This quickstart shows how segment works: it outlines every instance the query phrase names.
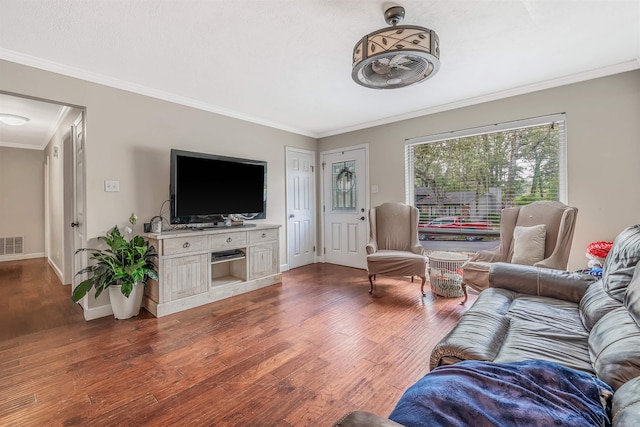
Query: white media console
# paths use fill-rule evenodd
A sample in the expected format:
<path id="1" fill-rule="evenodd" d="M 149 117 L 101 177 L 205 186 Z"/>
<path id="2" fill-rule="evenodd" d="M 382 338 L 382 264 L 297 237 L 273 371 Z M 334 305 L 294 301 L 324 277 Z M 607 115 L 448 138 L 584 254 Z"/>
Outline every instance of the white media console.
<path id="1" fill-rule="evenodd" d="M 281 282 L 281 275 L 279 271 L 279 225 L 258 224 L 254 227 L 226 227 L 193 231 L 183 230 L 143 234 L 158 251 L 158 281 L 150 280 L 146 285 L 143 306 L 157 318 Z"/>

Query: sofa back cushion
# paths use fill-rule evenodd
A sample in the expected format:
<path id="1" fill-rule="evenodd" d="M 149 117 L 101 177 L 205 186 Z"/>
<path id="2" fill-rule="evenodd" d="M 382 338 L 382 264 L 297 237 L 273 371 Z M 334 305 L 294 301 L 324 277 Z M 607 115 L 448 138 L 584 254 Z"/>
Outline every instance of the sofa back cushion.
<path id="1" fill-rule="evenodd" d="M 607 257 L 603 266 L 603 282 L 605 291 L 613 298 L 623 303 L 625 291 L 632 278 L 636 265 L 640 260 L 640 224 L 625 228 L 615 239 L 612 248 Z"/>
<path id="2" fill-rule="evenodd" d="M 583 325 L 589 332 L 599 320 L 607 313 L 615 309 L 623 306 L 623 304 L 617 300 L 610 297 L 605 291 L 603 286 L 603 282 L 601 279 L 591 284 L 590 284 L 580 302 L 580 315 Z"/>
<path id="3" fill-rule="evenodd" d="M 596 323 L 589 335 L 589 351 L 594 370 L 599 378 L 616 390 L 622 385 L 633 378 L 640 376 L 640 328 L 630 314 L 626 307 L 620 307 L 603 316 L 601 320 Z"/>
<path id="4" fill-rule="evenodd" d="M 636 266 L 631 282 L 628 286 L 625 294 L 624 303 L 630 315 L 637 325 L 640 327 L 640 261 Z"/>

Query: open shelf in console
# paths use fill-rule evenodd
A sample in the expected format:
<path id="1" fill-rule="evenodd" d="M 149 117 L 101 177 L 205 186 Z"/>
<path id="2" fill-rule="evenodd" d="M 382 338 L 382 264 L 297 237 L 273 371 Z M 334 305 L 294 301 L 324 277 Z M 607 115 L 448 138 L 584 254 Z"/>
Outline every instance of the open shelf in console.
<path id="1" fill-rule="evenodd" d="M 247 281 L 246 248 L 233 253 L 229 251 L 223 252 L 213 252 L 211 255 L 211 287 Z"/>

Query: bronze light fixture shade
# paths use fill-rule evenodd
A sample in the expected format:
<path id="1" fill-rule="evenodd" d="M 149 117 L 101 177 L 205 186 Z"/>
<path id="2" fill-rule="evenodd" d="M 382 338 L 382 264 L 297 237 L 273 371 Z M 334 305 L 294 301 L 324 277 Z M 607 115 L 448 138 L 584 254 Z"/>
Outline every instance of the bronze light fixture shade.
<path id="1" fill-rule="evenodd" d="M 377 89 L 391 89 L 404 87 L 423 82 L 434 75 L 440 67 L 439 39 L 435 31 L 420 26 L 398 25 L 404 15 L 404 9 L 398 5 L 385 11 L 386 22 L 393 26 L 373 32 L 363 37 L 355 46 L 353 52 L 353 60 L 352 77 L 355 82 L 365 87 Z"/>

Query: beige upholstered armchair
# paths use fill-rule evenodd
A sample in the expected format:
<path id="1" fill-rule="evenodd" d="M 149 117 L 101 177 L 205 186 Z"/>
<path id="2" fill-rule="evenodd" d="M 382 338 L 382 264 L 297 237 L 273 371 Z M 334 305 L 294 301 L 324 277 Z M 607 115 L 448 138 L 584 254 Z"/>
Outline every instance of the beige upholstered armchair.
<path id="1" fill-rule="evenodd" d="M 419 214 L 417 208 L 401 203 L 385 203 L 377 207 L 371 208 L 369 212 L 370 232 L 370 243 L 366 246 L 367 254 L 367 267 L 369 275 L 370 289 L 369 293 L 373 292 L 375 279 L 377 274 L 392 276 L 412 276 L 418 276 L 422 279 L 421 290 L 423 297 L 424 293 L 426 262 L 423 252 L 423 248 L 418 241 L 418 228 Z"/>
<path id="2" fill-rule="evenodd" d="M 577 213 L 577 208 L 571 207 L 559 202 L 549 201 L 538 201 L 525 206 L 505 208 L 501 212 L 500 246 L 492 251 L 483 251 L 479 252 L 463 265 L 463 288 L 465 295 L 464 304 L 467 299 L 467 285 L 480 292 L 489 286 L 488 279 L 491 263 L 498 262 L 506 262 L 562 270 L 566 269 L 572 243 Z"/>

